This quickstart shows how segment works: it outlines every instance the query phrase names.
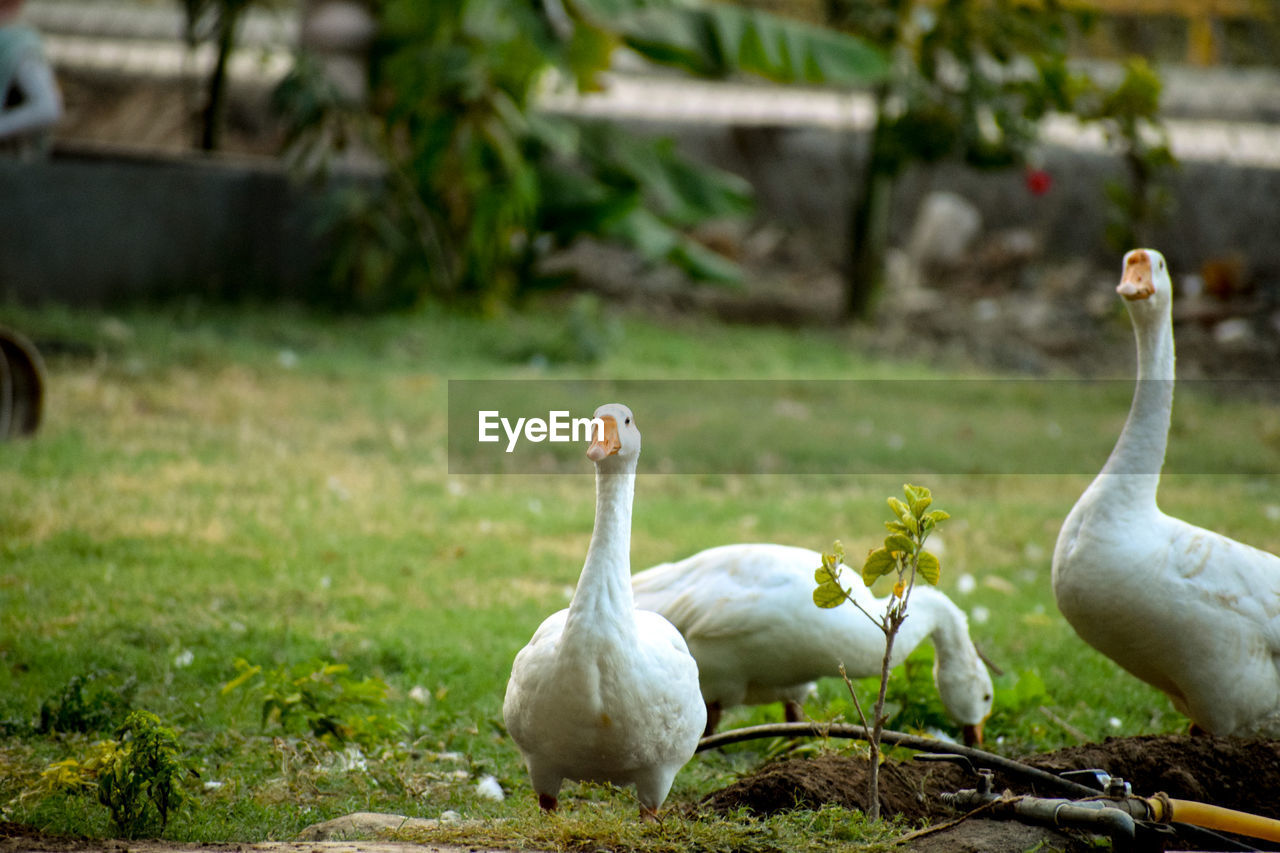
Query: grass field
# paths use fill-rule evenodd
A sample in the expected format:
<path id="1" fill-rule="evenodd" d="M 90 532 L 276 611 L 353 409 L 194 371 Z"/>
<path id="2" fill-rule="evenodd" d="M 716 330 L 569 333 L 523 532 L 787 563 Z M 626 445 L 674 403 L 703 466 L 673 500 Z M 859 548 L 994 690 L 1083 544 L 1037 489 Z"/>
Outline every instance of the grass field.
<path id="1" fill-rule="evenodd" d="M 975 640 L 1003 670 L 987 732 L 989 748 L 1011 755 L 1117 734 L 1174 731 L 1186 724 L 1160 696 L 1081 644 L 1056 612 L 1049 586 L 1050 557 L 1060 522 L 1105 457 L 1127 410 L 1129 385 L 1100 393 L 1092 404 L 1053 407 L 1054 442 L 1041 438 L 1054 383 L 959 382 L 978 375 L 876 360 L 847 333 L 774 331 L 621 317 L 601 326 L 598 363 L 562 365 L 561 313 L 537 310 L 497 324 L 446 315 L 368 319 L 321 318 L 274 307 L 254 311 L 187 307 L 100 314 L 5 308 L 5 322 L 50 345 L 48 418 L 37 439 L 0 447 L 0 818 L 76 835 L 109 836 L 108 812 L 92 795 L 39 782 L 52 762 L 86 759 L 130 707 L 152 711 L 177 732 L 194 802 L 171 819 L 164 836 L 193 841 L 288 839 L 307 824 L 361 809 L 428 817 L 507 818 L 482 831 L 491 843 L 579 847 L 607 832 L 613 848 L 698 849 L 803 846 L 804 839 L 860 843 L 886 837 L 847 814 L 811 813 L 758 822 L 669 822 L 648 832 L 632 828 L 635 801 L 594 787 L 569 786 L 555 821 L 541 818 L 515 748 L 501 725 L 501 700 L 511 660 L 543 617 L 564 605 L 581 566 L 594 512 L 591 478 L 556 474 L 450 474 L 446 440 L 450 379 L 735 380 L 887 380 L 866 415 L 826 415 L 820 398 L 803 402 L 804 440 L 770 450 L 769 473 L 750 473 L 742 453 L 763 413 L 756 404 L 715 422 L 714 439 L 686 448 L 706 464 L 694 471 L 660 474 L 661 394 L 635 409 L 646 438 L 633 527 L 634 569 L 731 541 L 776 541 L 821 548 L 840 537 L 854 554 L 881 537 L 885 498 L 910 479 L 928 486 L 953 519 L 941 532 L 942 586 L 970 613 Z M 1280 548 L 1280 418 L 1274 407 L 1179 391 L 1170 461 L 1190 472 L 1164 478 L 1164 509 L 1274 552 Z M 694 759 L 679 776 L 669 803 L 688 803 L 759 764 L 775 745 L 757 743 Z M 929 683 L 927 647 L 897 677 L 897 726 L 949 728 Z M 815 719 L 854 718 L 842 685 L 830 679 L 807 709 Z M 929 456 L 893 457 L 894 435 L 921 440 Z M 772 720 L 779 708 L 733 711 L 727 726 Z M 475 793 L 483 776 L 493 775 L 508 797 L 500 803 Z M 1026 474 L 1010 456 L 1015 445 L 1037 455 Z"/>

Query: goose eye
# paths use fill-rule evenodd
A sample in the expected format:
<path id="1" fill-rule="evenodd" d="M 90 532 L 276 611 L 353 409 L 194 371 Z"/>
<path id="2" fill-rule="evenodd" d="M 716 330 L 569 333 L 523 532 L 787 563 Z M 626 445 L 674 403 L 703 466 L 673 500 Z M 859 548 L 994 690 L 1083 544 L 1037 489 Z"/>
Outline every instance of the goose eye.
<path id="1" fill-rule="evenodd" d="M 631 418 L 629 417 L 624 419 L 624 425 L 630 425 L 631 423 Z"/>

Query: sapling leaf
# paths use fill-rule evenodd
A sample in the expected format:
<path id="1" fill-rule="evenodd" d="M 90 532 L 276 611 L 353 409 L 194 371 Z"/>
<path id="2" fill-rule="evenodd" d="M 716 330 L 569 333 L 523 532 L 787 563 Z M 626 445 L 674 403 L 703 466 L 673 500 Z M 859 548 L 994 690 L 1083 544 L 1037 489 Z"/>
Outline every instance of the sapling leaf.
<path id="1" fill-rule="evenodd" d="M 862 577 L 866 586 L 871 586 L 878 578 L 895 570 L 897 566 L 897 562 L 889 551 L 884 548 L 880 548 L 870 552 L 861 570 Z"/>
<path id="2" fill-rule="evenodd" d="M 911 518 L 910 508 L 900 500 L 894 497 L 889 497 L 887 500 L 888 505 L 895 514 L 904 524 L 908 523 L 908 519 Z"/>
<path id="3" fill-rule="evenodd" d="M 917 569 L 917 574 L 931 585 L 937 585 L 940 579 L 940 564 L 938 558 L 930 552 L 922 550 L 918 556 Z"/>
<path id="4" fill-rule="evenodd" d="M 842 604 L 848 597 L 848 591 L 839 584 L 840 566 L 845 556 L 842 543 L 837 539 L 833 544 L 833 553 L 822 553 L 822 565 L 815 570 L 815 581 L 817 585 L 812 595 L 815 604 L 820 608 L 829 609 Z"/>
<path id="5" fill-rule="evenodd" d="M 904 485 L 904 493 L 908 499 L 912 515 L 919 519 L 932 502 L 931 492 L 927 487 L 907 485 Z"/>
<path id="6" fill-rule="evenodd" d="M 949 513 L 941 510 L 934 510 L 929 512 L 926 517 L 935 524 L 950 518 Z"/>
<path id="7" fill-rule="evenodd" d="M 904 524 L 898 521 L 887 521 L 883 523 L 888 531 L 892 533 L 910 534 L 910 529 Z"/>
<path id="8" fill-rule="evenodd" d="M 919 537 L 920 529 L 919 523 L 915 517 L 907 513 L 903 518 L 903 523 L 907 528 L 908 533 L 914 537 Z"/>
<path id="9" fill-rule="evenodd" d="M 916 543 L 908 536 L 901 533 L 895 533 L 884 539 L 884 546 L 887 551 L 894 552 L 901 552 L 909 556 L 914 554 L 916 549 Z"/>
<path id="10" fill-rule="evenodd" d="M 813 601 L 819 608 L 828 609 L 838 606 L 844 602 L 847 596 L 845 591 L 837 582 L 826 582 L 818 585 L 813 592 Z"/>

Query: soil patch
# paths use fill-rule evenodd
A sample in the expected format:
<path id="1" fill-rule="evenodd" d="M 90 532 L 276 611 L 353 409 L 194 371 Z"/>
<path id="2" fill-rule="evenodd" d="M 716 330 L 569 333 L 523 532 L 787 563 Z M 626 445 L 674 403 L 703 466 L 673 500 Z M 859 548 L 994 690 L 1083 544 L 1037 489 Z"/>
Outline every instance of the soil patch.
<path id="1" fill-rule="evenodd" d="M 1280 741 L 1251 741 L 1227 738 L 1164 735 L 1110 738 L 1106 741 L 1023 758 L 1024 763 L 1051 772 L 1096 768 L 1131 782 L 1134 793 L 1148 796 L 1162 791 L 1175 798 L 1195 800 L 1280 819 Z M 815 758 L 785 760 L 771 765 L 705 798 L 701 806 L 725 812 L 738 808 L 760 813 L 833 804 L 855 809 L 866 809 L 867 763 L 863 758 L 829 753 Z M 969 771 L 955 764 L 913 761 L 891 761 L 882 766 L 879 797 L 883 816 L 901 816 L 910 822 L 936 824 L 958 816 L 938 799 L 939 793 L 975 787 L 975 779 Z M 958 827 L 931 840 L 927 836 L 909 846 L 910 850 L 950 849 L 969 849 L 964 837 L 975 835 L 976 850 L 1028 849 L 1010 828 L 995 821 L 981 821 L 979 826 Z M 1011 789 L 1014 793 L 1058 797 L 1060 792 L 1038 789 L 1024 780 L 997 773 L 996 790 Z M 1079 841 L 1062 838 L 1048 840 L 1054 846 L 1071 850 Z"/>

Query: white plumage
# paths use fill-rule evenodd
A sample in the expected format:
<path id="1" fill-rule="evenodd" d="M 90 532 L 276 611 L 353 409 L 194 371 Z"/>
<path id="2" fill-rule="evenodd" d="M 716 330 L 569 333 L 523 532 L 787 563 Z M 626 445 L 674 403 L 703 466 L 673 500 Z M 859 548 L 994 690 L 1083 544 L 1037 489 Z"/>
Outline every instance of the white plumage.
<path id="1" fill-rule="evenodd" d="M 819 677 L 837 676 L 841 662 L 851 677 L 879 675 L 886 637 L 868 617 L 847 603 L 832 609 L 820 609 L 813 603 L 814 572 L 821 564 L 821 553 L 807 549 L 771 544 L 735 544 L 708 549 L 678 562 L 663 564 L 637 574 L 632 580 L 637 606 L 660 612 L 679 628 L 698 663 L 703 698 L 708 706 L 708 733 L 715 727 L 721 710 L 739 704 L 787 703 L 787 719 L 799 719 L 800 704 Z M 928 635 L 935 645 L 935 680 L 947 712 L 965 727 L 966 740 L 980 742 L 981 724 L 991 709 L 992 681 L 970 638 L 964 613 L 940 591 L 917 585 L 909 602 L 908 616 L 895 643 L 892 664 L 898 664 Z M 885 607 L 859 582 L 851 590 L 870 613 L 882 613 Z"/>
<path id="2" fill-rule="evenodd" d="M 605 424 L 605 438 L 592 442 L 587 455 L 595 462 L 597 499 L 595 523 L 583 570 L 570 607 L 549 616 L 515 658 L 504 701 L 503 718 L 524 759 L 541 807 L 554 810 L 563 780 L 595 781 L 635 787 L 644 814 L 653 815 L 666 798 L 678 770 L 692 757 L 705 723 L 705 709 L 700 697 L 696 664 L 678 630 L 659 614 L 635 609 L 630 584 L 630 531 L 636 464 L 640 449 L 640 434 L 628 407 L 611 403 L 595 411 Z"/>
<path id="3" fill-rule="evenodd" d="M 1139 379 L 1128 418 L 1106 465 L 1066 517 L 1053 556 L 1053 587 L 1059 609 L 1081 638 L 1135 676 L 1166 693 L 1176 708 L 1204 730 L 1217 735 L 1280 737 L 1280 558 L 1163 513 L 1157 506 L 1157 492 L 1167 444 L 1175 377 L 1170 278 L 1163 256 L 1152 249 L 1137 249 L 1126 254 L 1118 292 L 1123 296 L 1136 333 Z"/>

